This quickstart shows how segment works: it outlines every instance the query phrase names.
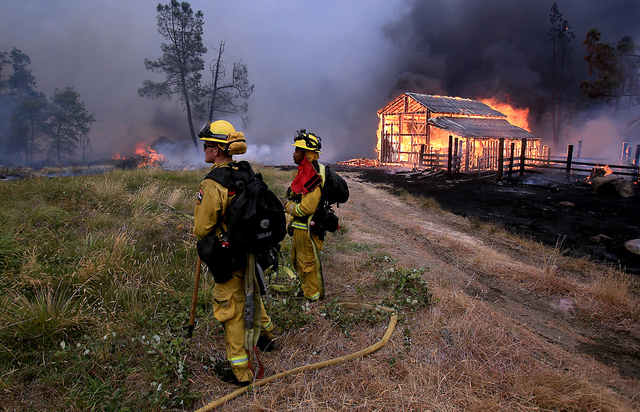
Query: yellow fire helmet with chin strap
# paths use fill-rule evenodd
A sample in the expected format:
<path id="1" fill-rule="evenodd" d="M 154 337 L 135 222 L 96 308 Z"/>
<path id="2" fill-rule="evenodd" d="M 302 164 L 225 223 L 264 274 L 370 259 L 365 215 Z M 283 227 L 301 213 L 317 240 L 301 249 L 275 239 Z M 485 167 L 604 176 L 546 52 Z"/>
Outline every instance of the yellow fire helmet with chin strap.
<path id="1" fill-rule="evenodd" d="M 306 129 L 302 129 L 298 131 L 294 137 L 294 141 L 293 146 L 318 153 L 321 153 L 320 149 L 322 145 L 321 142 L 321 138 L 311 132 L 307 132 Z"/>
<path id="2" fill-rule="evenodd" d="M 198 134 L 199 140 L 217 143 L 221 143 L 221 148 L 231 154 L 244 154 L 246 151 L 246 140 L 242 132 L 236 132 L 236 131 L 232 124 L 224 120 L 220 120 L 212 122 L 207 121 L 203 126 Z"/>

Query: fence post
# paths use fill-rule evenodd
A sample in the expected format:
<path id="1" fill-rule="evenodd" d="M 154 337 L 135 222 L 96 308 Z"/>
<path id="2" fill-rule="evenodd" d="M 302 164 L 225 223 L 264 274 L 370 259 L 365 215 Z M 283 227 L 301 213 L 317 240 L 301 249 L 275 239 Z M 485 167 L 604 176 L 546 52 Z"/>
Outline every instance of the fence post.
<path id="1" fill-rule="evenodd" d="M 452 148 L 453 142 L 453 136 L 451 135 L 449 135 L 449 142 L 448 153 L 447 170 L 447 174 L 451 175 L 452 167 L 452 152 L 453 146 Z"/>
<path id="2" fill-rule="evenodd" d="M 634 165 L 637 167 L 640 160 L 640 145 L 637 145 L 636 148 L 636 152 L 635 156 Z"/>
<path id="3" fill-rule="evenodd" d="M 567 156 L 567 160 L 566 171 L 567 177 L 569 177 L 571 172 L 572 159 L 573 153 L 573 145 L 568 145 Z"/>
<path id="4" fill-rule="evenodd" d="M 503 178 L 504 160 L 504 145 L 505 139 L 500 137 L 499 141 L 498 156 L 498 174 L 497 179 L 500 180 Z"/>
<path id="5" fill-rule="evenodd" d="M 576 159 L 577 158 L 581 158 L 581 152 L 582 144 L 582 140 L 578 140 L 577 153 Z"/>
<path id="6" fill-rule="evenodd" d="M 522 138 L 520 160 L 520 170 L 519 174 L 522 176 L 524 173 L 525 169 L 526 149 L 527 144 L 526 142 L 526 138 Z"/>
<path id="7" fill-rule="evenodd" d="M 622 165 L 626 163 L 628 160 L 628 155 L 627 150 L 629 146 L 629 143 L 627 142 L 623 142 L 623 146 L 622 147 L 620 164 Z"/>

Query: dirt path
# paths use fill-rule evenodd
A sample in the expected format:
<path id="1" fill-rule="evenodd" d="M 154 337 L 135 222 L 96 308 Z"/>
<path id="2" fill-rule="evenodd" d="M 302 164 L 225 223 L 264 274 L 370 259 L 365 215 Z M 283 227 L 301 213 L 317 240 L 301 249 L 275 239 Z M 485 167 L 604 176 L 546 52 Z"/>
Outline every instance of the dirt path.
<path id="1" fill-rule="evenodd" d="M 546 294 L 510 274 L 515 271 L 521 273 L 539 273 L 542 265 L 511 240 L 498 234 L 482 235 L 472 222 L 449 213 L 443 213 L 408 203 L 384 190 L 357 178 L 357 173 L 344 173 L 350 188 L 351 196 L 349 201 L 338 210 L 349 230 L 349 234 L 353 241 L 379 245 L 381 251 L 398 260 L 398 265 L 409 268 L 430 268 L 431 281 L 462 290 L 470 296 L 482 300 L 496 310 L 550 342 L 571 352 L 584 354 L 607 365 L 617 367 L 623 375 L 640 380 L 640 329 L 637 323 L 613 327 L 594 325 L 577 316 L 570 297 Z M 483 270 L 473 263 L 472 252 L 490 258 L 495 255 L 492 271 Z"/>

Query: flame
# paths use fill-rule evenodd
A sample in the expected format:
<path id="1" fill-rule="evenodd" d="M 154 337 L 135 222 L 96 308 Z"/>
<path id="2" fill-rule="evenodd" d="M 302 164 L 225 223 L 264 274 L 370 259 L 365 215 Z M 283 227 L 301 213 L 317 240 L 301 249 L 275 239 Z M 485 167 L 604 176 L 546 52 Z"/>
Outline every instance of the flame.
<path id="1" fill-rule="evenodd" d="M 602 167 L 598 166 L 594 167 L 591 171 L 589 177 L 585 178 L 586 182 L 591 183 L 595 178 L 600 177 L 609 176 L 607 175 L 613 174 L 613 172 L 609 165 L 606 165 Z"/>
<path id="2" fill-rule="evenodd" d="M 165 155 L 158 153 L 144 142 L 136 142 L 134 152 L 136 157 L 140 159 L 136 162 L 138 168 L 148 166 L 156 166 L 161 162 L 165 160 Z M 115 160 L 125 160 L 129 158 L 124 157 L 117 153 L 110 159 Z"/>
<path id="3" fill-rule="evenodd" d="M 153 165 L 165 160 L 165 156 L 156 152 L 156 151 L 147 146 L 145 150 L 145 142 L 136 142 L 134 151 L 136 155 L 144 157 L 146 159 L 138 167 L 148 166 L 149 165 Z"/>
<path id="4" fill-rule="evenodd" d="M 486 99 L 479 99 L 479 101 L 506 115 L 509 122 L 514 125 L 531 132 L 528 121 L 529 112 L 529 108 L 519 109 L 516 108 L 511 105 L 509 96 L 507 96 L 507 103 L 500 102 L 496 98 Z"/>

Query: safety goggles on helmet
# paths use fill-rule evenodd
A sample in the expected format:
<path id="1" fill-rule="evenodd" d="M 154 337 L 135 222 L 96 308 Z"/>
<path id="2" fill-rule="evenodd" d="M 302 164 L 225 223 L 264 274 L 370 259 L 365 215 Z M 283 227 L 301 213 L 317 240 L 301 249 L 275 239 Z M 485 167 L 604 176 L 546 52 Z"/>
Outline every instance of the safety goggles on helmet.
<path id="1" fill-rule="evenodd" d="M 294 146 L 320 153 L 321 146 L 321 137 L 317 136 L 312 133 L 307 133 L 305 129 L 299 130 L 294 138 Z"/>
<path id="2" fill-rule="evenodd" d="M 229 133 L 224 134 L 220 133 L 214 133 L 211 131 L 212 127 L 212 122 L 207 121 L 202 127 L 198 134 L 200 140 L 222 143 L 228 143 Z"/>

